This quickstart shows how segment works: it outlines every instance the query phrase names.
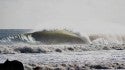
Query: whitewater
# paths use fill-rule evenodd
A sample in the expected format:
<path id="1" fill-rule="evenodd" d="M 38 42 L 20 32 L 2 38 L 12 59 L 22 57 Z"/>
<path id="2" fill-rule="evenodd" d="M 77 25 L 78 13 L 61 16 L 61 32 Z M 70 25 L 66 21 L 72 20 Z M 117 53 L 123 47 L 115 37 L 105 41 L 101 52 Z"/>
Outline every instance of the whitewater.
<path id="1" fill-rule="evenodd" d="M 33 70 L 33 68 L 39 67 L 40 69 L 41 70 L 82 70 L 101 69 L 125 69 L 125 44 L 125 35 L 123 34 L 113 34 L 93 33 L 87 33 L 83 35 L 79 34 L 81 33 L 71 31 L 69 30 L 39 30 L 35 31 L 32 29 L 1 29 L 0 32 L 0 63 L 3 63 L 6 59 L 13 60 L 18 60 L 22 62 L 24 64 L 25 70 Z"/>

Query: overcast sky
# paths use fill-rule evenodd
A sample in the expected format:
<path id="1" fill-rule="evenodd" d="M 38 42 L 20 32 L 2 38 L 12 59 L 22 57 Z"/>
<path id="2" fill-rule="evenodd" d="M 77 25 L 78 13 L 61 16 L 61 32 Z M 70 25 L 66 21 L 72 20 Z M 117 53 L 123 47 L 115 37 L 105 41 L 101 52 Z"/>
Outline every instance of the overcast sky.
<path id="1" fill-rule="evenodd" d="M 0 28 L 11 28 L 11 29 L 23 28 L 30 29 L 28 28 L 37 29 L 42 29 L 46 28 L 47 29 L 54 28 L 58 28 L 58 29 L 62 28 L 73 29 L 74 31 L 89 32 L 119 32 L 123 33 L 125 29 L 125 0 L 0 0 Z"/>

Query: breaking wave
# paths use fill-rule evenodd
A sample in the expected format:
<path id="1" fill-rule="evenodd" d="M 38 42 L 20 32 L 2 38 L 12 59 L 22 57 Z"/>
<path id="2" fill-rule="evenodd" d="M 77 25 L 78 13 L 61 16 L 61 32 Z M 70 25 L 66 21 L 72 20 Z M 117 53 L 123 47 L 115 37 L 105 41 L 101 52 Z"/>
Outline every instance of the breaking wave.
<path id="1" fill-rule="evenodd" d="M 89 35 L 88 35 L 91 42 L 94 43 L 102 43 L 106 44 L 113 43 L 124 44 L 125 42 L 125 35 L 123 34 L 91 34 Z"/>
<path id="2" fill-rule="evenodd" d="M 38 31 L 30 33 L 20 34 L 9 36 L 1 39 L 0 42 L 2 44 L 9 44 L 18 43 L 22 43 L 37 44 L 65 44 L 63 43 L 67 44 L 65 43 L 72 44 L 70 43 L 77 44 L 88 43 L 87 39 L 85 37 L 85 39 L 79 35 L 70 31 L 64 30 L 45 30 L 41 31 Z"/>
<path id="3" fill-rule="evenodd" d="M 97 43 L 106 44 L 110 44 L 114 43 L 123 44 L 125 43 L 125 35 L 119 35 L 103 34 L 87 34 L 83 36 L 82 37 L 79 33 L 75 33 L 71 31 L 65 30 L 41 30 L 43 31 L 38 31 L 27 33 L 22 34 L 10 35 L 6 37 L 1 38 L 0 40 L 0 44 L 10 44 L 21 43 L 36 44 L 34 45 L 39 44 L 93 44 Z"/>

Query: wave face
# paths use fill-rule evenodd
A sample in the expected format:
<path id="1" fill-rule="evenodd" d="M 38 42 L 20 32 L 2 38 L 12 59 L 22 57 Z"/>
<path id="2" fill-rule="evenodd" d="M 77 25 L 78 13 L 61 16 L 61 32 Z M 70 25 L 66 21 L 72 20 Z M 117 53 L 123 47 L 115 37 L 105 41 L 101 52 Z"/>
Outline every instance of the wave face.
<path id="1" fill-rule="evenodd" d="M 79 35 L 70 31 L 62 30 L 45 30 L 41 31 L 38 31 L 29 33 L 19 34 L 14 35 L 10 35 L 1 39 L 0 42 L 2 44 L 6 44 L 21 43 L 36 44 L 83 44 L 88 43 L 87 39 L 85 38 L 86 39 L 81 39 L 83 38 Z"/>
<path id="2" fill-rule="evenodd" d="M 18 34 L 22 34 L 32 31 L 32 29 L 0 29 L 0 39 L 10 36 L 17 35 Z"/>
<path id="3" fill-rule="evenodd" d="M 32 32 L 32 30 L 27 30 L 23 29 L 25 30 L 0 30 L 0 44 L 11 44 L 20 43 L 33 44 L 37 45 L 35 44 L 111 44 L 115 43 L 120 44 L 124 44 L 125 42 L 125 35 L 119 35 L 103 34 L 87 34 L 83 36 L 80 35 L 80 34 L 72 32 L 73 31 L 63 30 L 48 30 L 36 31 Z"/>
<path id="4" fill-rule="evenodd" d="M 27 33 L 33 30 L 29 29 L 0 29 L 0 44 L 11 44 L 17 42 L 26 41 L 24 40 L 25 36 L 22 35 L 26 33 Z"/>

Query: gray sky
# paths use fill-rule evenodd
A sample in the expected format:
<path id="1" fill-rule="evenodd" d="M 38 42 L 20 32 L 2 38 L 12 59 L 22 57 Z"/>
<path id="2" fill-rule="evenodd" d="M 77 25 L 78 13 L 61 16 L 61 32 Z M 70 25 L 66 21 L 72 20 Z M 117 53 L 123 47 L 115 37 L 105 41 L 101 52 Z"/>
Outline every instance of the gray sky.
<path id="1" fill-rule="evenodd" d="M 65 28 L 70 29 L 75 31 L 88 32 L 119 32 L 123 33 L 125 29 L 125 0 L 0 0 L 0 28 L 23 28 L 30 29 L 28 28 L 38 29 L 42 29 L 46 28 L 47 29 L 56 28 L 60 29 L 61 28 Z"/>

